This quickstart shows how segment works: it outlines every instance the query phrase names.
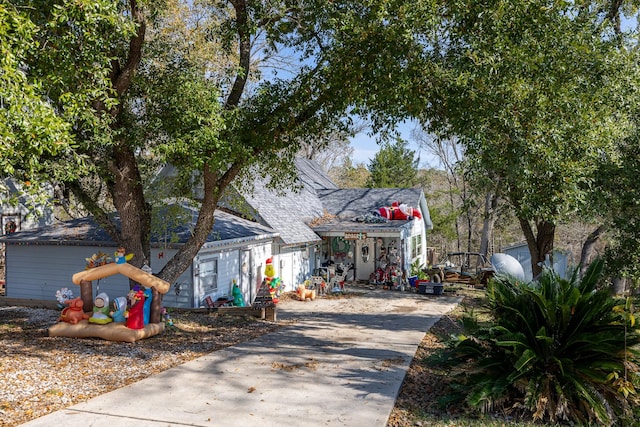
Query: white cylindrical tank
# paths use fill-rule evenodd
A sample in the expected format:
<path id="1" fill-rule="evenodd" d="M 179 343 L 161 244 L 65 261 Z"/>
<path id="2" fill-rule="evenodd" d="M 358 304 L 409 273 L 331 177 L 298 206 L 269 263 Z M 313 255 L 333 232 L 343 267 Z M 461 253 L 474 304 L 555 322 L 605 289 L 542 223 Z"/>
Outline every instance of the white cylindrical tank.
<path id="1" fill-rule="evenodd" d="M 503 253 L 496 253 L 491 256 L 491 262 L 497 274 L 502 274 L 514 277 L 520 280 L 525 280 L 525 274 L 522 265 L 513 256 Z"/>

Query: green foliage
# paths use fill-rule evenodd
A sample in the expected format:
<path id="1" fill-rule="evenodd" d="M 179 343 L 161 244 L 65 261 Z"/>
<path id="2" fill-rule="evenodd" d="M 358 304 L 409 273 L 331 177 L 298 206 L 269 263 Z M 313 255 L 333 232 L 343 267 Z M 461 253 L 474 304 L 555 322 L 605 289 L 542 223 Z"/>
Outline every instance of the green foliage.
<path id="1" fill-rule="evenodd" d="M 457 237 L 456 228 L 456 220 L 461 214 L 460 209 L 452 209 L 451 206 L 437 206 L 433 204 L 429 204 L 429 211 L 430 217 L 434 225 L 433 229 L 430 233 L 430 240 L 432 243 L 436 237 L 443 242 L 451 242 L 456 241 Z M 428 197 L 427 195 L 427 200 L 432 200 Z"/>
<path id="2" fill-rule="evenodd" d="M 103 108 L 113 107 L 116 102 L 110 79 L 110 70 L 118 45 L 132 33 L 133 27 L 129 19 L 122 15 L 117 2 L 105 0 L 89 0 L 67 1 L 52 1 L 4 2 L 0 7 L 3 21 L 10 25 L 1 27 L 3 56 L 6 60 L 3 65 L 0 112 L 7 120 L 0 120 L 1 143 L 8 145 L 0 161 L 5 172 L 30 181 L 62 181 L 76 178 L 88 170 L 87 159 L 100 155 L 101 144 L 110 140 L 111 115 L 98 114 Z"/>
<path id="3" fill-rule="evenodd" d="M 415 259 L 411 264 L 410 268 L 410 272 L 411 276 L 415 276 L 416 277 L 420 280 L 428 280 L 429 278 L 428 274 L 424 271 L 425 265 L 421 263 L 419 259 Z"/>
<path id="4" fill-rule="evenodd" d="M 364 164 L 361 163 L 354 166 L 350 158 L 346 158 L 341 167 L 335 167 L 329 170 L 329 175 L 339 188 L 363 188 L 365 185 L 370 175 Z"/>
<path id="5" fill-rule="evenodd" d="M 19 169 L 23 180 L 32 180 L 34 171 L 40 170 L 39 164 L 42 156 L 49 156 L 64 153 L 71 145 L 70 124 L 57 116 L 54 109 L 44 98 L 44 90 L 40 79 L 29 79 L 23 68 L 25 58 L 40 46 L 37 40 L 38 29 L 28 17 L 10 4 L 2 3 L 0 7 L 0 79 L 0 153 L 0 173 L 13 176 Z"/>
<path id="6" fill-rule="evenodd" d="M 559 278 L 552 270 L 545 270 L 538 282 L 522 283 L 508 277 L 497 277 L 488 284 L 487 292 L 494 319 L 489 325 L 481 327 L 468 336 L 463 336 L 452 349 L 451 365 L 456 367 L 452 373 L 457 397 L 471 406 L 486 411 L 515 409 L 524 412 L 539 421 L 610 425 L 631 416 L 631 410 L 639 404 L 633 379 L 638 373 L 640 335 L 630 306 L 610 296 L 610 289 L 600 283 L 604 261 L 598 260 L 591 264 L 583 278 L 579 279 L 576 271 L 569 280 Z"/>
<path id="7" fill-rule="evenodd" d="M 370 176 L 365 186 L 372 188 L 410 188 L 416 185 L 417 181 L 417 173 L 418 161 L 415 157 L 415 151 L 409 149 L 407 141 L 398 138 L 393 143 L 385 142 L 368 167 Z"/>
<path id="8" fill-rule="evenodd" d="M 621 156 L 619 162 L 609 162 L 603 163 L 600 175 L 600 182 L 603 190 L 598 205 L 608 206 L 610 214 L 610 229 L 611 239 L 606 251 L 607 269 L 611 277 L 627 277 L 631 279 L 635 289 L 640 281 L 640 265 L 637 261 L 640 256 L 640 227 L 638 223 L 640 216 L 640 189 L 637 182 L 640 171 L 640 127 L 633 136 L 621 142 Z"/>
<path id="9" fill-rule="evenodd" d="M 593 203 L 600 163 L 618 158 L 617 142 L 634 128 L 630 117 L 637 99 L 638 75 L 638 52 L 632 33 L 612 37 L 611 21 L 603 20 L 599 8 L 584 7 L 583 3 L 518 0 L 441 2 L 441 21 L 436 30 L 426 28 L 424 34 L 431 42 L 427 55 L 431 58 L 423 86 L 432 89 L 429 99 L 421 110 L 422 122 L 441 137 L 455 137 L 464 145 L 470 173 L 476 177 L 489 177 L 500 185 L 495 191 L 506 199 L 518 219 L 529 243 L 539 250 L 532 255 L 533 272 L 546 254 L 553 250 L 553 226 L 571 214 L 589 218 L 603 210 Z M 407 102 L 417 102 L 414 97 L 407 97 Z"/>
<path id="10" fill-rule="evenodd" d="M 0 27 L 8 74 L 22 79 L 1 94 L 4 99 L 36 99 L 50 115 L 51 127 L 42 113 L 22 129 L 14 123 L 24 119 L 16 112 L 34 107 L 21 105 L 14 112 L 1 105 L 10 122 L 0 122 L 3 152 L 0 161 L 5 171 L 28 178 L 32 173 L 53 182 L 62 194 L 71 194 L 117 242 L 137 254 L 133 262 L 142 263 L 149 254 L 153 210 L 169 200 L 199 197 L 200 211 L 191 237 L 157 274 L 171 282 L 185 270 L 211 231 L 218 199 L 233 185 L 250 190 L 255 177 L 266 178 L 268 188 L 294 188 L 294 157 L 308 138 L 348 132 L 352 109 L 375 88 L 362 83 L 365 78 L 381 89 L 391 82 L 378 79 L 396 67 L 390 57 L 379 53 L 388 48 L 397 58 L 403 55 L 397 43 L 416 45 L 410 36 L 386 25 L 390 8 L 410 11 L 411 6 L 384 2 L 311 2 L 298 9 L 287 2 L 183 2 L 178 0 L 125 2 L 103 0 L 15 1 L 16 9 L 0 8 L 10 27 Z M 173 165 L 169 179 L 155 178 L 160 166 Z M 60 131 L 47 138 L 44 132 L 50 127 Z M 121 217 L 118 225 L 111 220 L 114 209 Z M 327 144 L 323 139 L 313 146 L 321 151 Z M 41 133 L 31 132 L 41 123 L 47 126 Z M 359 67 L 349 62 L 356 59 L 368 64 Z M 368 54 L 362 55 L 361 47 L 370 43 Z M 170 240 L 166 230 L 155 230 Z M 354 72 L 367 74 L 355 80 Z M 384 102 L 396 109 L 398 103 Z M 282 62 L 282 52 L 290 56 Z"/>

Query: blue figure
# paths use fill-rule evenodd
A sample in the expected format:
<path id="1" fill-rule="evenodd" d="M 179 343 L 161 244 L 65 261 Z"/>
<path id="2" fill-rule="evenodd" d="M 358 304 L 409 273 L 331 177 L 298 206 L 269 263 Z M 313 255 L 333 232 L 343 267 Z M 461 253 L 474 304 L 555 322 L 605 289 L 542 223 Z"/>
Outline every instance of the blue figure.
<path id="1" fill-rule="evenodd" d="M 113 311 L 109 312 L 114 322 L 121 323 L 125 323 L 126 319 L 125 315 L 127 310 L 127 299 L 121 296 L 114 299 L 113 302 Z"/>
<path id="2" fill-rule="evenodd" d="M 149 324 L 151 306 L 152 298 L 152 290 L 149 288 L 145 288 L 144 290 L 145 302 L 144 300 L 143 315 L 144 323 L 145 325 Z"/>

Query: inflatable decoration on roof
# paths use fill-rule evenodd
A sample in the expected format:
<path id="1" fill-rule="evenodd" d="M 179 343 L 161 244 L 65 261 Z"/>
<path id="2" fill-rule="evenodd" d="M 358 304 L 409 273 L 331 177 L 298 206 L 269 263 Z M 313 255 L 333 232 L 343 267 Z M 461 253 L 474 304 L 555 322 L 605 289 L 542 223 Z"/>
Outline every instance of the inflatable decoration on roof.
<path id="1" fill-rule="evenodd" d="M 421 213 L 417 208 L 414 208 L 400 202 L 393 202 L 391 206 L 387 206 L 379 208 L 377 212 L 381 217 L 391 220 L 405 220 L 420 219 L 422 218 Z"/>

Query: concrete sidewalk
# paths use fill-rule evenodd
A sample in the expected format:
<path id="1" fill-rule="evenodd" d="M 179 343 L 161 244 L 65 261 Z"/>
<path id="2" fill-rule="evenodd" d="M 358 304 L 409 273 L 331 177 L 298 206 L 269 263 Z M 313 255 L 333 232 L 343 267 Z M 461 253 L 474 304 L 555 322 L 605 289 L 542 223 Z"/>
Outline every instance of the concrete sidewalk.
<path id="1" fill-rule="evenodd" d="M 322 299 L 307 302 L 287 301 L 278 304 L 278 321 L 286 326 L 274 333 L 205 356 L 117 390 L 29 422 L 22 426 L 95 426 L 99 427 L 188 426 L 360 426 L 366 427 L 385 426 L 408 367 L 425 333 L 441 316 L 454 308 L 459 301 L 457 297 L 435 296 L 372 289 L 360 297 L 344 299 Z"/>

